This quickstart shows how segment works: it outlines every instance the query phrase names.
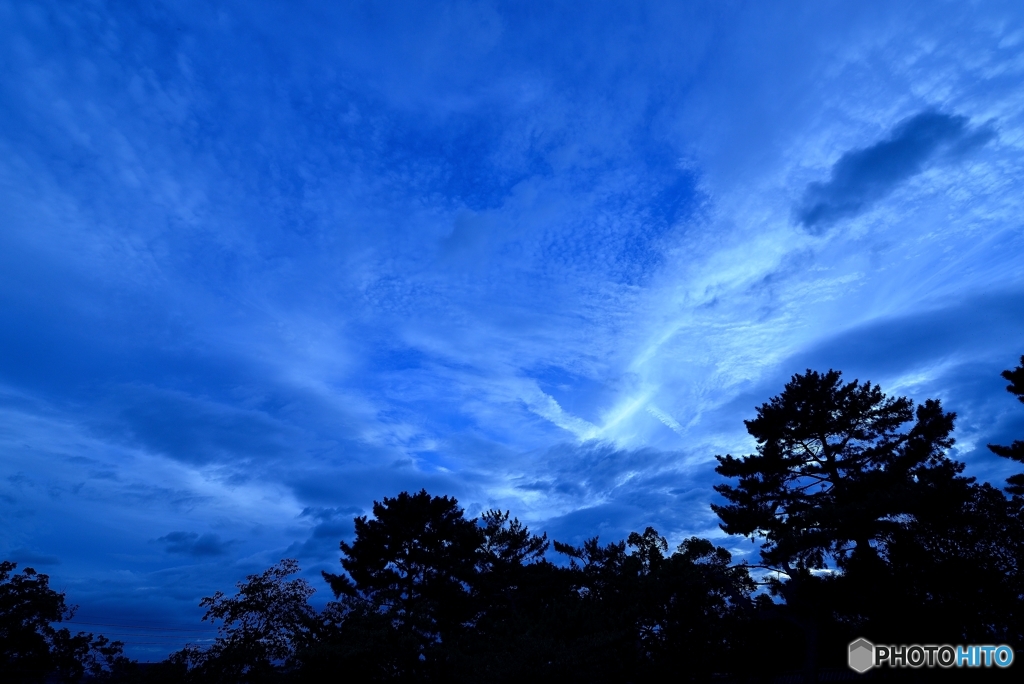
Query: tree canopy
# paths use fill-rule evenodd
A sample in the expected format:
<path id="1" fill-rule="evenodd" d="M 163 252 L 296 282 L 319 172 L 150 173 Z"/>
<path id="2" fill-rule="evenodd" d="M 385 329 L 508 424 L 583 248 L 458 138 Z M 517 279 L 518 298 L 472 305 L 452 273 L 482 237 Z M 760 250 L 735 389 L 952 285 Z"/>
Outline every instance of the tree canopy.
<path id="1" fill-rule="evenodd" d="M 718 456 L 718 474 L 739 480 L 736 485 L 723 483 L 714 487 L 729 503 L 712 505 L 725 532 L 764 540 L 760 553 L 765 564 L 791 575 L 797 570 L 817 570 L 829 567 L 828 557 L 841 567 L 853 549 L 870 555 L 903 516 L 913 515 L 923 487 L 937 478 L 955 478 L 964 467 L 945 458 L 945 451 L 953 445 L 952 433 L 955 414 L 944 412 L 936 399 L 916 407 L 907 397 L 886 397 L 876 384 L 855 382 L 842 383 L 840 371 L 808 372 L 793 377 L 782 393 L 757 408 L 757 417 L 744 421 L 748 432 L 757 441 L 757 453 L 739 458 L 730 455 Z"/>

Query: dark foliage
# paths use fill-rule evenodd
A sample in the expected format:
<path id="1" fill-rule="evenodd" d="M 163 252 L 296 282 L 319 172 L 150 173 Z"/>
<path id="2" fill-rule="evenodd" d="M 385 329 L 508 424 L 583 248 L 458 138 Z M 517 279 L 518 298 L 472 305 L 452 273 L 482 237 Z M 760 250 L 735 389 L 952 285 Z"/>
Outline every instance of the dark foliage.
<path id="1" fill-rule="evenodd" d="M 221 621 L 218 637 L 213 645 L 205 650 L 191 645 L 172 656 L 171 663 L 186 674 L 185 681 L 248 684 L 281 681 L 296 662 L 296 650 L 317 626 L 317 616 L 307 601 L 314 591 L 304 579 L 287 579 L 299 570 L 297 562 L 288 558 L 258 575 L 249 575 L 245 581 L 238 584 L 238 593 L 229 599 L 219 592 L 202 600 L 199 606 L 208 608 L 203 620 Z"/>
<path id="2" fill-rule="evenodd" d="M 413 495 L 404 492 L 373 506 L 374 519 L 360 517 L 355 520 L 356 539 L 352 544 L 341 542 L 342 565 L 349 575 L 323 574 L 337 597 L 347 597 L 345 609 L 370 620 L 382 619 L 394 632 L 394 639 L 402 645 L 385 666 L 387 670 L 399 672 L 438 673 L 447 670 L 452 656 L 448 645 L 459 641 L 474 619 L 473 593 L 478 572 L 479 552 L 484 540 L 483 532 L 474 520 L 466 519 L 454 498 L 432 496 L 422 491 Z"/>
<path id="3" fill-rule="evenodd" d="M 729 553 L 705 540 L 690 539 L 668 556 L 666 542 L 652 528 L 626 541 L 602 546 L 595 537 L 578 548 L 555 542 L 555 549 L 569 558 L 568 568 L 554 565 L 544 557 L 549 545 L 545 536 L 536 536 L 507 512 L 489 511 L 479 520 L 468 520 L 453 499 L 421 493 L 403 494 L 374 505 L 374 519 L 357 518 L 355 542 L 341 544 L 346 575 L 325 575 L 339 600 L 329 606 L 330 627 L 317 647 L 307 652 L 304 673 L 356 672 L 365 681 L 479 681 L 516 682 L 529 678 L 575 682 L 630 682 L 652 674 L 670 672 L 685 659 L 689 678 L 701 682 L 739 642 L 739 625 L 751 613 L 753 584 L 744 568 L 731 566 Z"/>
<path id="4" fill-rule="evenodd" d="M 853 553 L 873 555 L 887 533 L 899 527 L 900 516 L 912 515 L 926 483 L 943 483 L 955 479 L 964 466 L 949 461 L 943 454 L 952 444 L 953 414 L 943 412 L 939 403 L 930 399 L 916 409 L 908 398 L 887 398 L 875 384 L 842 383 L 840 372 L 809 372 L 794 377 L 782 393 L 757 409 L 757 418 L 744 422 L 757 443 L 758 453 L 744 457 L 719 456 L 718 474 L 739 480 L 738 485 L 720 484 L 714 488 L 728 500 L 728 505 L 712 505 L 727 533 L 764 539 L 761 554 L 764 564 L 793 578 L 802 571 L 816 570 L 845 565 Z M 909 430 L 901 429 L 914 420 Z"/>
<path id="5" fill-rule="evenodd" d="M 745 423 L 758 445 L 758 453 L 744 458 L 719 457 L 718 472 L 739 482 L 715 486 L 729 504 L 713 506 L 725 531 L 763 540 L 761 556 L 768 588 L 781 601 L 761 612 L 764 618 L 793 624 L 804 645 L 803 672 L 805 681 L 814 681 L 819 665 L 842 666 L 847 642 L 866 634 L 881 643 L 1021 643 L 1021 520 L 999 491 L 961 475 L 964 465 L 947 458 L 955 415 L 943 412 L 938 401 L 928 400 L 915 409 L 907 398 L 888 398 L 872 384 L 842 383 L 838 371 L 794 376 L 782 393 L 757 409 L 757 417 Z"/>
<path id="6" fill-rule="evenodd" d="M 73 635 L 67 628 L 54 628 L 52 624 L 72 619 L 76 607 L 67 605 L 64 594 L 50 588 L 48 576 L 26 567 L 19 575 L 14 562 L 4 561 L 0 563 L 0 671 L 5 682 L 18 683 L 44 682 L 48 676 L 62 682 L 77 682 L 86 675 L 94 681 L 108 681 L 120 679 L 130 670 L 130 664 L 122 654 L 122 644 L 103 637 L 81 632 Z"/>

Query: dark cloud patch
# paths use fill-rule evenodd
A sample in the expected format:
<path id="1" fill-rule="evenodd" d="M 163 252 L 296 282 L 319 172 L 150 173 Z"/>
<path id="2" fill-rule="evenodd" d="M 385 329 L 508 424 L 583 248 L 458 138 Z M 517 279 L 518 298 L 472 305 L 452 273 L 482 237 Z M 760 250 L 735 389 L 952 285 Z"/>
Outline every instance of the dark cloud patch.
<path id="1" fill-rule="evenodd" d="M 924 386 L 921 391 L 927 396 L 940 396 L 946 409 L 957 413 L 955 437 L 957 442 L 950 455 L 967 464 L 967 474 L 1000 488 L 1004 486 L 1006 477 L 1021 470 L 1020 464 L 997 456 L 987 448 L 987 444 L 1009 444 L 1015 440 L 1024 439 L 1024 408 L 1005 390 L 1006 382 L 999 374 L 1002 370 L 1016 365 L 1019 355 L 1005 354 L 951 366 Z"/>
<path id="2" fill-rule="evenodd" d="M 591 441 L 581 445 L 569 444 L 556 445 L 546 452 L 542 468 L 548 475 L 554 491 L 573 492 L 582 496 L 593 495 L 599 496 L 620 486 L 629 473 L 648 473 L 669 467 L 679 455 L 650 448 L 630 450 L 617 448 L 612 444 L 599 441 Z"/>
<path id="3" fill-rule="evenodd" d="M 1006 382 L 999 376 L 1001 370 L 1014 367 L 1024 349 L 1024 292 L 1004 292 L 971 297 L 941 308 L 872 322 L 843 331 L 788 358 L 778 366 L 777 372 L 750 386 L 701 420 L 707 429 L 728 430 L 755 416 L 755 408 L 781 392 L 792 375 L 810 369 L 821 371 L 830 369 L 842 370 L 845 381 L 859 380 L 879 383 L 885 393 L 896 394 L 886 383 L 922 369 L 922 380 L 914 384 L 913 391 L 900 390 L 899 394 L 912 394 L 913 399 L 940 398 L 947 410 L 957 412 L 954 457 L 967 463 L 969 474 L 1002 487 L 1002 480 L 1013 471 L 1015 465 L 990 453 L 985 445 L 989 443 L 1005 444 L 1024 437 L 1024 410 L 1004 389 Z"/>
<path id="4" fill-rule="evenodd" d="M 309 537 L 303 542 L 295 542 L 288 547 L 286 554 L 291 557 L 321 560 L 338 555 L 339 541 L 352 539 L 354 535 L 354 518 L 363 512 L 361 508 L 354 506 L 347 507 L 307 507 L 300 513 L 300 518 L 316 521 Z"/>
<path id="5" fill-rule="evenodd" d="M 696 189 L 698 181 L 695 175 L 681 173 L 666 183 L 654 196 L 648 204 L 648 212 L 651 220 L 660 225 L 671 226 L 692 214 L 703 197 Z"/>
<path id="6" fill-rule="evenodd" d="M 741 420 L 753 417 L 755 408 L 780 392 L 793 374 L 810 369 L 824 371 L 831 368 L 842 371 L 845 379 L 877 382 L 949 359 L 962 357 L 967 349 L 971 357 L 988 359 L 1004 357 L 1011 359 L 1024 338 L 1024 319 L 1019 312 L 1024 311 L 1024 291 L 1010 291 L 969 297 L 945 307 L 874 321 L 841 331 L 793 355 L 779 364 L 776 372 L 749 386 L 731 400 L 701 418 L 705 427 L 714 430 L 732 430 Z"/>
<path id="7" fill-rule="evenodd" d="M 579 509 L 562 516 L 547 521 L 544 526 L 550 537 L 571 544 L 578 545 L 587 539 L 597 536 L 602 543 L 617 542 L 627 537 L 631 530 L 630 523 L 638 518 L 641 512 L 617 502 L 605 504 Z"/>
<path id="8" fill-rule="evenodd" d="M 615 388 L 602 379 L 586 376 L 562 367 L 551 365 L 544 365 L 530 370 L 526 373 L 537 382 L 542 391 L 554 398 L 565 411 L 589 421 L 599 423 L 601 419 L 601 409 L 607 404 Z"/>
<path id="9" fill-rule="evenodd" d="M 37 552 L 27 548 L 20 548 L 11 550 L 3 554 L 3 559 L 13 561 L 24 567 L 28 567 L 52 565 L 60 565 L 61 561 L 58 557 L 48 554 Z"/>
<path id="10" fill-rule="evenodd" d="M 716 496 L 707 483 L 688 489 L 682 487 L 673 489 L 686 491 L 681 496 L 666 490 L 666 484 L 691 479 L 688 475 L 676 473 L 625 486 L 605 503 L 580 508 L 563 515 L 550 519 L 535 527 L 548 533 L 549 537 L 575 545 L 594 536 L 599 536 L 603 544 L 623 540 L 633 531 L 641 532 L 650 525 L 676 544 L 687 536 L 718 536 L 718 519 L 711 510 L 709 504 Z"/>
<path id="11" fill-rule="evenodd" d="M 536 481 L 520 481 L 514 488 L 525 491 L 547 492 L 553 490 L 553 486 L 550 482 Z"/>
<path id="12" fill-rule="evenodd" d="M 923 171 L 928 163 L 943 155 L 955 159 L 991 140 L 995 134 L 991 126 L 969 127 L 967 118 L 928 110 L 907 119 L 898 124 L 888 138 L 868 147 L 845 152 L 832 168 L 830 179 L 826 182 L 815 182 L 808 185 L 800 202 L 794 212 L 796 221 L 813 234 L 819 234 L 841 219 L 858 215 L 891 193 L 903 182 Z"/>
<path id="13" fill-rule="evenodd" d="M 807 367 L 821 370 L 836 368 L 851 376 L 866 379 L 897 374 L 970 350 L 972 356 L 986 356 L 1003 353 L 1024 341 L 1024 292 L 1006 292 L 966 298 L 949 306 L 874 322 L 846 331 L 826 340 L 795 356 L 785 367 L 801 373 Z"/>
<path id="14" fill-rule="evenodd" d="M 627 222 L 627 227 L 616 245 L 607 245 L 616 251 L 615 262 L 618 266 L 617 278 L 627 285 L 644 285 L 651 274 L 664 264 L 664 251 L 669 247 L 678 222 L 696 213 L 705 196 L 697 189 L 697 176 L 679 172 L 672 177 L 663 178 L 655 185 L 659 188 L 652 194 L 636 198 L 636 222 Z M 632 209 L 627 201 L 619 208 L 613 205 L 608 208 L 612 214 Z"/>
<path id="15" fill-rule="evenodd" d="M 127 405 L 120 410 L 119 422 L 106 428 L 114 434 L 128 432 L 122 436 L 151 450 L 190 463 L 230 462 L 242 458 L 274 457 L 285 453 L 289 429 L 262 411 L 238 408 L 224 403 L 196 399 L 183 393 L 151 388 L 133 388 L 124 395 Z"/>
<path id="16" fill-rule="evenodd" d="M 299 500 L 311 504 L 329 507 L 341 502 L 370 507 L 373 501 L 379 501 L 386 496 L 394 496 L 403 491 L 415 492 L 424 489 L 433 494 L 441 493 L 463 497 L 467 486 L 479 484 L 479 477 L 469 473 L 462 473 L 458 476 L 441 472 L 424 472 L 417 469 L 411 459 L 382 463 L 379 468 L 367 469 L 341 468 L 337 469 L 323 468 L 315 472 L 306 470 L 284 474 L 282 479 L 292 490 Z"/>
<path id="17" fill-rule="evenodd" d="M 362 509 L 356 506 L 350 506 L 346 507 L 307 507 L 301 512 L 299 517 L 314 520 L 318 522 L 318 528 L 326 522 L 335 521 L 341 519 L 349 519 L 362 513 Z"/>
<path id="18" fill-rule="evenodd" d="M 194 557 L 204 557 L 225 555 L 236 542 L 232 540 L 222 540 L 218 535 L 211 533 L 200 534 L 193 532 L 175 531 L 155 540 L 165 545 L 165 551 L 174 554 L 186 555 Z"/>
<path id="19" fill-rule="evenodd" d="M 464 264 L 479 262 L 486 253 L 504 239 L 502 226 L 497 225 L 491 215 L 463 212 L 454 218 L 452 232 L 440 241 L 441 255 L 449 262 L 457 262 Z"/>

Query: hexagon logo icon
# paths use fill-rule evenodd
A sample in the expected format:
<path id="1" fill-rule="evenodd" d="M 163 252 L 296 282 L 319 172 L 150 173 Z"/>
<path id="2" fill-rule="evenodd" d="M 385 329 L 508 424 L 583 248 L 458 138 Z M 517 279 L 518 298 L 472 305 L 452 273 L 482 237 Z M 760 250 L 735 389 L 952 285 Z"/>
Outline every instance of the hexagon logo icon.
<path id="1" fill-rule="evenodd" d="M 849 644 L 848 659 L 848 663 L 850 668 L 859 673 L 863 673 L 873 667 L 874 653 L 874 645 L 863 638 L 860 638 Z"/>

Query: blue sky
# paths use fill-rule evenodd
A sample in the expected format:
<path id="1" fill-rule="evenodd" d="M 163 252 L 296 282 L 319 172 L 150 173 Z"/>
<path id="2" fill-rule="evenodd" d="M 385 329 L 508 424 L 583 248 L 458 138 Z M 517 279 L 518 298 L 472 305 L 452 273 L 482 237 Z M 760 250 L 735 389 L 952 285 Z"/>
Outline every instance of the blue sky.
<path id="1" fill-rule="evenodd" d="M 691 534 L 722 537 L 711 511 L 714 454 L 752 450 L 741 422 L 799 371 L 832 368 L 919 400 L 935 396 L 958 413 L 956 454 L 974 475 L 997 482 L 1013 471 L 983 447 L 1024 435 L 1024 415 L 998 375 L 1024 355 L 1024 10 L 1019 3 L 436 2 L 354 3 L 41 3 L 0 1 L 0 450 L 0 555 L 47 572 L 80 608 L 80 622 L 197 629 L 170 634 L 124 628 L 133 657 L 154 660 L 198 634 L 199 599 L 285 557 L 297 557 L 325 600 L 319 569 L 337 569 L 338 543 L 376 499 L 412 489 L 455 495 L 471 514 L 503 507 L 560 540 L 614 539 L 652 524 L 674 543 Z M 722 540 L 742 554 L 750 544 Z"/>

